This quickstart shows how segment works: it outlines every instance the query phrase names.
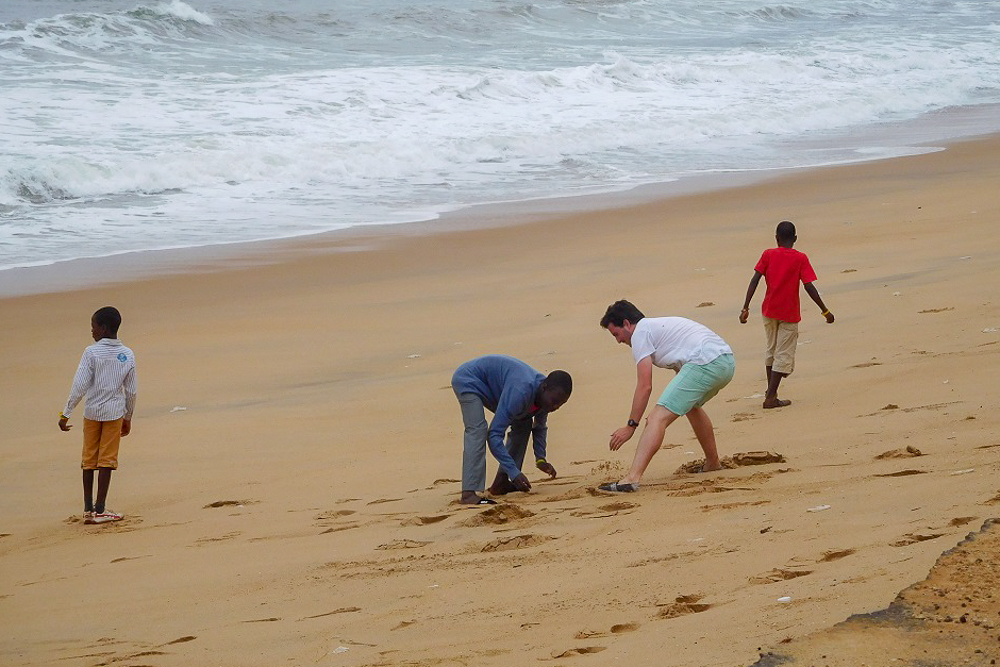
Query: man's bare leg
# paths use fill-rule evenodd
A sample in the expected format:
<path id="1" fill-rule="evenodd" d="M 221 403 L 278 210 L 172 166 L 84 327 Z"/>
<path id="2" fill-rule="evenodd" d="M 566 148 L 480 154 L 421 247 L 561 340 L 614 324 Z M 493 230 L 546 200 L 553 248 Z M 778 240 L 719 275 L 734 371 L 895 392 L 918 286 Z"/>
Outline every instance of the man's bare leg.
<path id="1" fill-rule="evenodd" d="M 628 473 L 620 480 L 619 484 L 629 484 L 638 485 L 653 456 L 660 449 L 667 427 L 679 416 L 660 405 L 655 405 L 647 420 L 646 425 L 641 435 L 631 467 Z"/>
<path id="2" fill-rule="evenodd" d="M 720 470 L 722 466 L 718 454 L 713 425 L 707 413 L 700 406 L 688 411 L 687 416 L 694 432 L 705 454 L 705 462 L 701 471 L 706 472 Z"/>

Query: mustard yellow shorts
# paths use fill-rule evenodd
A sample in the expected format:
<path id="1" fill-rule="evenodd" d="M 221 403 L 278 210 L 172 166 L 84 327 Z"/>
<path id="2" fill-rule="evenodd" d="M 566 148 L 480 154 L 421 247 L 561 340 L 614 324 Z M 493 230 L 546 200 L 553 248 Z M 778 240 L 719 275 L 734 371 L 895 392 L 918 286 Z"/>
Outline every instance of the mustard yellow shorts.
<path id="1" fill-rule="evenodd" d="M 795 355 L 798 337 L 798 324 L 765 317 L 763 319 L 766 337 L 765 360 L 765 366 L 771 367 L 774 372 L 789 374 L 794 370 Z"/>
<path id="2" fill-rule="evenodd" d="M 83 447 L 81 468 L 88 470 L 103 468 L 117 469 L 119 448 L 121 437 L 122 419 L 111 421 L 95 421 L 84 418 L 83 423 L 84 442 Z"/>

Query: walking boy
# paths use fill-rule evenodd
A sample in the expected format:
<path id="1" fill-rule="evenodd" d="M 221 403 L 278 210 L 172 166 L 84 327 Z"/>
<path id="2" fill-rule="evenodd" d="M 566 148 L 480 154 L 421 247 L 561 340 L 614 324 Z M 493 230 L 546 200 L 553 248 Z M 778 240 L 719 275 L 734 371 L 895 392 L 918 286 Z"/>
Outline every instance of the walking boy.
<path id="1" fill-rule="evenodd" d="M 788 221 L 782 221 L 777 225 L 775 237 L 778 247 L 766 249 L 755 267 L 755 272 L 749 284 L 744 305 L 739 317 L 740 324 L 746 324 L 749 314 L 749 306 L 761 277 L 765 277 L 766 287 L 762 310 L 766 339 L 765 359 L 767 386 L 763 408 L 768 409 L 790 406 L 791 401 L 778 399 L 777 392 L 781 379 L 788 376 L 794 370 L 794 360 L 798 336 L 798 323 L 801 319 L 798 284 L 802 282 L 806 292 L 820 309 L 828 324 L 834 323 L 834 316 L 826 306 L 814 285 L 816 276 L 805 254 L 792 248 L 797 239 L 794 224 Z"/>
<path id="2" fill-rule="evenodd" d="M 109 306 L 95 312 L 91 320 L 91 332 L 95 343 L 85 349 L 75 376 L 65 408 L 60 414 L 59 427 L 64 432 L 73 428 L 68 423 L 72 411 L 85 395 L 84 426 L 84 439 L 82 459 L 84 499 L 84 523 L 95 524 L 121 520 L 123 516 L 108 509 L 106 503 L 112 471 L 117 468 L 120 438 L 130 433 L 137 390 L 135 359 L 132 350 L 122 344 L 117 335 L 122 317 L 116 308 Z M 98 471 L 98 485 L 96 503 L 93 498 L 94 471 Z"/>
<path id="3" fill-rule="evenodd" d="M 502 355 L 488 355 L 465 362 L 454 372 L 452 386 L 460 405 L 464 426 L 461 504 L 485 505 L 497 502 L 479 495 L 485 489 L 487 445 L 500 466 L 490 491 L 494 495 L 502 495 L 512 491 L 528 492 L 532 486 L 521 470 L 530 434 L 538 469 L 554 478 L 557 470 L 546 460 L 547 414 L 556 410 L 568 400 L 572 391 L 572 379 L 566 371 L 556 370 L 545 376 L 518 359 Z M 488 426 L 485 417 L 486 408 L 495 414 Z"/>
<path id="4" fill-rule="evenodd" d="M 735 358 L 729 345 L 715 333 L 699 323 L 683 317 L 667 317 L 647 318 L 632 302 L 621 300 L 609 305 L 600 323 L 619 343 L 631 347 L 636 366 L 637 378 L 627 425 L 612 433 L 609 445 L 610 451 L 616 451 L 633 436 L 646 409 L 652 390 L 652 366 L 674 370 L 676 374 L 664 390 L 648 417 L 628 473 L 617 482 L 599 486 L 600 490 L 614 492 L 633 492 L 637 490 L 642 477 L 653 456 L 662 446 L 666 428 L 681 416 L 686 416 L 705 454 L 702 472 L 719 470 L 722 466 L 718 454 L 713 425 L 703 406 L 733 379 L 735 368 Z"/>

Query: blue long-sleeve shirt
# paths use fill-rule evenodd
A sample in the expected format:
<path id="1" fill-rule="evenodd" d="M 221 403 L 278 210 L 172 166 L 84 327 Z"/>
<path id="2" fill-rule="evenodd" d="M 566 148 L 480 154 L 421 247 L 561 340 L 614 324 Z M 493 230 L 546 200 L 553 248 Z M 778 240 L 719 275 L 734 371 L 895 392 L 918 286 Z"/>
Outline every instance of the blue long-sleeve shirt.
<path id="1" fill-rule="evenodd" d="M 504 446 L 504 438 L 508 429 L 514 422 L 532 419 L 532 444 L 536 458 L 546 458 L 547 412 L 536 407 L 534 401 L 537 391 L 545 376 L 518 359 L 503 355 L 488 355 L 468 361 L 457 368 L 452 379 L 452 386 L 458 394 L 473 393 L 481 398 L 485 407 L 495 414 L 488 432 L 488 446 L 504 473 L 512 480 L 522 472 Z"/>

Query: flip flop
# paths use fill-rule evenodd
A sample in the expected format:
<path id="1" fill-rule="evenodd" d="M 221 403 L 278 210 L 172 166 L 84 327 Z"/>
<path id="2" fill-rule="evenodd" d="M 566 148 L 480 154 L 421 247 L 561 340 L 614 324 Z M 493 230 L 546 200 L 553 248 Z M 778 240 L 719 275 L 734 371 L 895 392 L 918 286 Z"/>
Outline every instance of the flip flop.
<path id="1" fill-rule="evenodd" d="M 620 483 L 618 482 L 612 482 L 612 483 L 601 485 L 597 488 L 603 491 L 619 493 L 629 493 L 637 491 L 639 485 L 635 484 Z"/>
<path id="2" fill-rule="evenodd" d="M 498 505 L 497 501 L 488 498 L 482 497 L 475 503 L 472 505 Z"/>

